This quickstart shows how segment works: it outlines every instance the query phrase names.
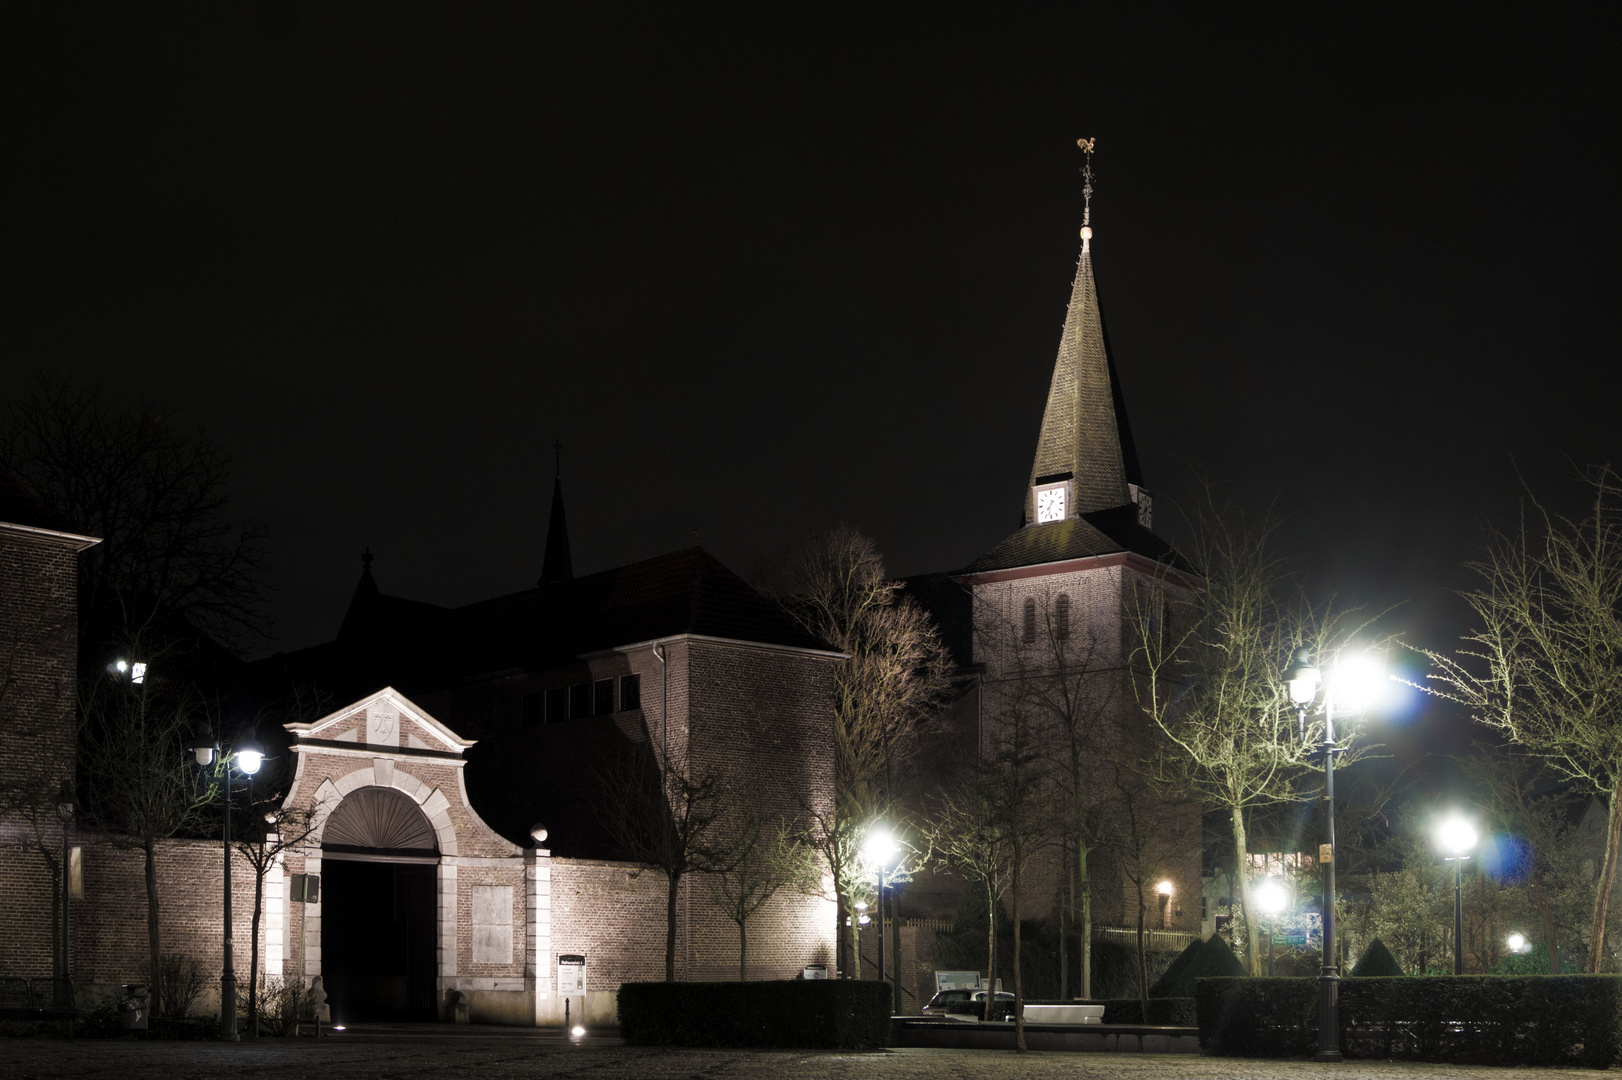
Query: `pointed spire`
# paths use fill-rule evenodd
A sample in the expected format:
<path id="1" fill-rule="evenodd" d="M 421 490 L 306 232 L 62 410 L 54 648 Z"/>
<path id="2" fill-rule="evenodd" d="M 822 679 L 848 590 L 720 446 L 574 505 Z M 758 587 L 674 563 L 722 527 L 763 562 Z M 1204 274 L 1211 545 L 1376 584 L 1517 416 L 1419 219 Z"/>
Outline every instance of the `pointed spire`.
<path id="1" fill-rule="evenodd" d="M 363 572 L 347 609 L 338 634 L 338 641 L 355 639 L 362 634 L 370 624 L 380 593 L 372 573 L 373 554 L 367 545 L 362 554 Z"/>
<path id="2" fill-rule="evenodd" d="M 1091 158 L 1095 140 L 1077 141 L 1088 158 L 1084 170 L 1084 224 L 1081 230 L 1082 247 L 1025 499 L 1024 524 L 1045 520 L 1061 504 L 1064 518 L 1129 503 L 1128 482 L 1137 482 L 1137 467 L 1099 307 L 1090 254 L 1090 201 L 1093 189 Z M 1037 488 L 1046 492 L 1062 488 L 1064 495 L 1045 499 L 1046 513 L 1038 514 Z"/>
<path id="3" fill-rule="evenodd" d="M 555 456 L 555 468 L 554 489 L 541 575 L 537 585 L 544 586 L 573 579 L 571 558 L 561 483 L 561 440 L 554 442 Z"/>

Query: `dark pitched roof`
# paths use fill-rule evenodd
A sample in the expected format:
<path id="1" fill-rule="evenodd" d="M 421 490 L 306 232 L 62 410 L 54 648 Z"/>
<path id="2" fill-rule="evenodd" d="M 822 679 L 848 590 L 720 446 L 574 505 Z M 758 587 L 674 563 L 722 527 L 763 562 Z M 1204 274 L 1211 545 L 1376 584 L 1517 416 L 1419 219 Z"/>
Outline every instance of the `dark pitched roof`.
<path id="1" fill-rule="evenodd" d="M 366 570 L 338 640 L 260 661 L 266 678 L 320 685 L 337 701 L 352 700 L 391 684 L 410 694 L 441 688 L 494 672 L 543 669 L 567 665 L 583 654 L 680 634 L 692 634 L 798 648 L 826 648 L 794 625 L 773 602 L 763 597 L 707 552 L 695 547 L 580 578 L 451 609 L 383 595 Z"/>
<path id="2" fill-rule="evenodd" d="M 1122 553 L 1133 553 L 1187 573 L 1196 573 L 1195 569 L 1164 540 L 1137 522 L 1137 506 L 1126 504 L 1054 522 L 1024 527 L 969 564 L 965 572 L 978 573 Z"/>

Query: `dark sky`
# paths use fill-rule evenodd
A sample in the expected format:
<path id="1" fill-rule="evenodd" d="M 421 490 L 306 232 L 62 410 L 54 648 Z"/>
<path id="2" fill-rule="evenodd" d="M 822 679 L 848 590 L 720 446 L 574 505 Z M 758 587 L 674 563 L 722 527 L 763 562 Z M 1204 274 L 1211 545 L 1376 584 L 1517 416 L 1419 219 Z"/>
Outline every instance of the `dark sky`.
<path id="1" fill-rule="evenodd" d="M 1255 506 L 1275 501 L 1294 516 L 1282 536 L 1315 588 L 1379 606 L 1409 600 L 1395 628 L 1442 645 L 1456 614 L 1446 601 L 1481 524 L 1514 514 L 1517 462 L 1536 490 L 1570 501 L 1573 464 L 1616 460 L 1618 253 L 1614 66 L 1600 29 L 1575 15 L 1522 10 L 1513 24 L 1363 7 L 1321 14 L 1078 5 L 1051 21 L 941 3 L 879 16 L 880 5 L 400 4 L 13 5 L 5 107 L 11 220 L 0 406 L 28 370 L 58 370 L 205 425 L 234 449 L 239 510 L 271 528 L 282 648 L 332 636 L 370 544 L 384 591 L 452 605 L 530 586 L 540 570 L 555 437 L 560 439 L 576 569 L 583 574 L 701 542 L 740 572 L 810 528 L 848 520 L 873 534 L 897 574 L 960 567 L 1015 527 L 1079 245 L 1081 137 L 1097 137 L 1094 266 L 1129 410 L 1163 531 L 1172 532 L 1196 462 Z"/>

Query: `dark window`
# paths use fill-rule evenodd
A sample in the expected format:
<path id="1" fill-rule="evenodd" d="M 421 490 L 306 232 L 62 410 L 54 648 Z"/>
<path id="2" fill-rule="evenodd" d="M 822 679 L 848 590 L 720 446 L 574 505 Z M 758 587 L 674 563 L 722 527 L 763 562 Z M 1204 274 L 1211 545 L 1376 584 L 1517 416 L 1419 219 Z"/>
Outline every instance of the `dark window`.
<path id="1" fill-rule="evenodd" d="M 1036 602 L 1034 598 L 1028 598 L 1024 601 L 1023 616 L 1023 627 L 1022 640 L 1026 643 L 1035 643 L 1037 634 Z"/>
<path id="2" fill-rule="evenodd" d="M 1068 639 L 1070 632 L 1070 614 L 1071 604 L 1068 594 L 1060 594 L 1057 598 L 1055 604 L 1055 628 L 1058 639 Z"/>
<path id="3" fill-rule="evenodd" d="M 544 722 L 544 706 L 542 694 L 538 692 L 524 694 L 522 700 L 522 721 L 524 726 L 528 727 L 539 726 Z"/>
<path id="4" fill-rule="evenodd" d="M 594 688 L 594 715 L 608 715 L 614 713 L 614 683 L 612 679 L 595 681 Z"/>
<path id="5" fill-rule="evenodd" d="M 591 683 L 581 683 L 569 686 L 569 715 L 571 719 L 590 716 L 591 696 Z"/>
<path id="6" fill-rule="evenodd" d="M 622 710 L 640 709 L 639 675 L 623 675 L 620 679 L 620 704 Z"/>
<path id="7" fill-rule="evenodd" d="M 546 706 L 545 710 L 547 723 L 554 723 L 562 721 L 568 718 L 567 705 L 567 687 L 555 687 L 546 691 L 545 700 Z"/>

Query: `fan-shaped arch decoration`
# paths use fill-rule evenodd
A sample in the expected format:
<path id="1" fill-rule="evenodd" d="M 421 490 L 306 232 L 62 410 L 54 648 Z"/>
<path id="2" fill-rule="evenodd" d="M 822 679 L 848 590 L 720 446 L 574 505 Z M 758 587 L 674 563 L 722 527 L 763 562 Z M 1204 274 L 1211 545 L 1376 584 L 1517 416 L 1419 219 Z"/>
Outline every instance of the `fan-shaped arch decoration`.
<path id="1" fill-rule="evenodd" d="M 357 789 L 343 799 L 328 819 L 322 838 L 322 847 L 421 853 L 438 853 L 437 837 L 429 821 L 411 798 L 392 788 L 370 786 Z"/>

